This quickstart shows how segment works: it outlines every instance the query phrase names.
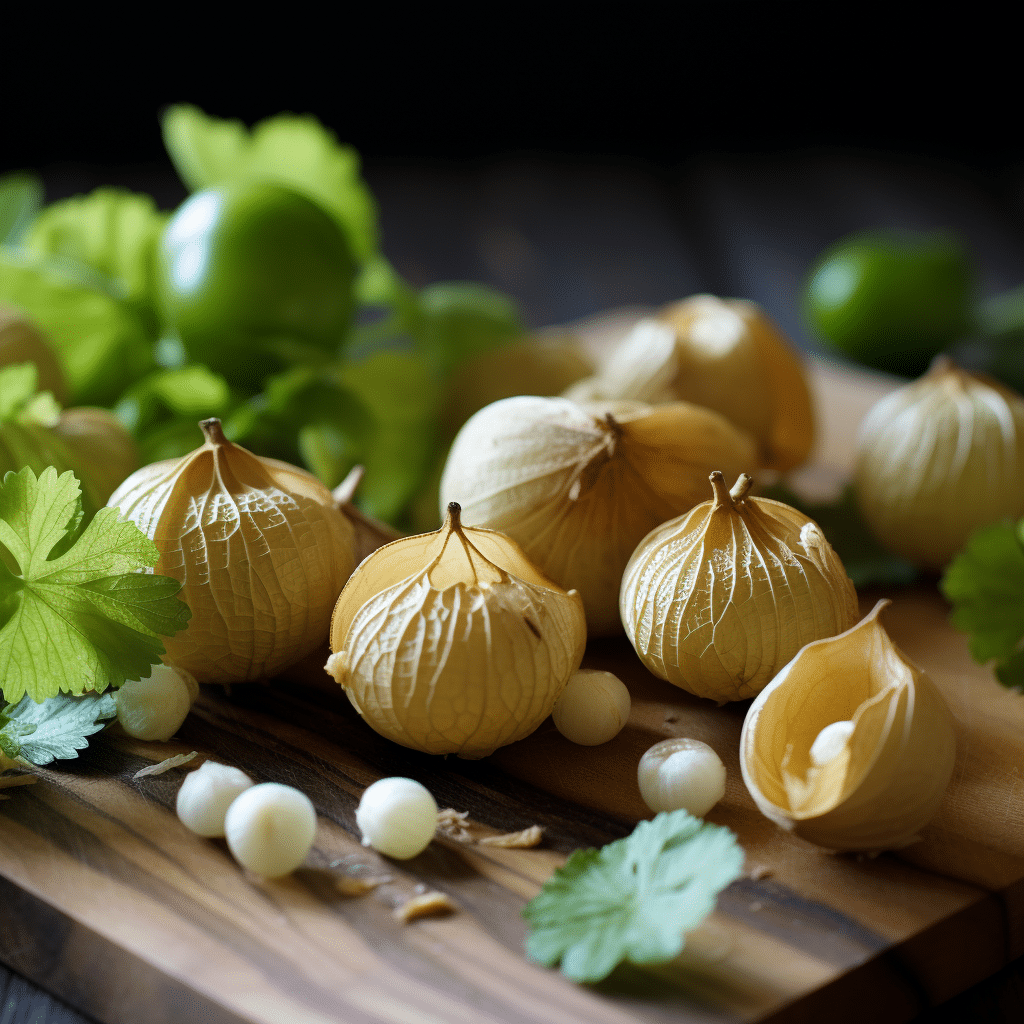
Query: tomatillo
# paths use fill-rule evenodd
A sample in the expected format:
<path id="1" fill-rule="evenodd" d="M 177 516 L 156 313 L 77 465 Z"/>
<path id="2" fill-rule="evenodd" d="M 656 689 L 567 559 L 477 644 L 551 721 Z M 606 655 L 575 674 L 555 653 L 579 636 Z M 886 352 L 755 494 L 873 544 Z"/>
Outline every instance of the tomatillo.
<path id="1" fill-rule="evenodd" d="M 195 193 L 177 211 L 162 233 L 157 255 L 158 302 L 165 329 L 178 336 L 190 359 L 207 364 L 241 389 L 258 390 L 265 375 L 281 368 L 309 348 L 333 354 L 348 330 L 354 309 L 353 283 L 357 268 L 340 226 L 315 203 L 288 188 L 265 182 L 222 185 Z"/>
<path id="2" fill-rule="evenodd" d="M 913 377 L 924 371 L 935 354 L 970 331 L 972 319 L 973 273 L 968 255 L 957 239 L 946 233 L 923 235 L 872 233 L 846 237 L 825 253 L 813 269 L 805 290 L 805 311 L 811 328 L 835 347 L 855 360 L 880 369 Z"/>

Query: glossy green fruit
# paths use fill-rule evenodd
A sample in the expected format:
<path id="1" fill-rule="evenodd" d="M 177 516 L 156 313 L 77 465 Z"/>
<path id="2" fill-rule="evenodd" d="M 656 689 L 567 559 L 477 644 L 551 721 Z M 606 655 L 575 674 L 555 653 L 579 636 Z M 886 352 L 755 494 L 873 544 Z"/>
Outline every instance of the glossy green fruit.
<path id="1" fill-rule="evenodd" d="M 924 371 L 935 354 L 971 330 L 973 275 L 969 257 L 958 241 L 948 234 L 908 235 L 874 233 L 847 237 L 825 253 L 812 271 L 805 290 L 805 311 L 811 328 L 820 336 L 849 357 L 876 368 L 913 377 Z"/>
<path id="2" fill-rule="evenodd" d="M 356 266 L 340 227 L 319 206 L 290 189 L 264 182 L 220 186 L 195 193 L 180 207 L 163 232 L 157 254 L 158 301 L 165 328 L 178 337 L 191 360 L 205 363 L 242 389 L 259 390 L 263 377 L 311 350 L 334 353 L 349 328 L 354 307 L 353 288 Z"/>

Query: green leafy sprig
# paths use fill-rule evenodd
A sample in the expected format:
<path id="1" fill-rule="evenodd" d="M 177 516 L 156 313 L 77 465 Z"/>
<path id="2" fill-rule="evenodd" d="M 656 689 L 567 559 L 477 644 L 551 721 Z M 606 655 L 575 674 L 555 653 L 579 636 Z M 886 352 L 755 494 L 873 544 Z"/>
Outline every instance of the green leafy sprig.
<path id="1" fill-rule="evenodd" d="M 88 737 L 104 729 L 107 721 L 116 717 L 116 703 L 112 694 L 87 693 L 80 696 L 58 695 L 37 703 L 27 695 L 16 704 L 0 708 L 0 753 L 12 762 L 17 758 L 42 767 L 56 759 L 77 758 L 78 751 L 88 747 Z"/>
<path id="2" fill-rule="evenodd" d="M 970 653 L 976 662 L 984 665 L 995 660 L 995 675 L 1004 686 L 1024 691 L 1024 519 L 1016 523 L 1003 522 L 985 527 L 973 533 L 964 549 L 947 567 L 940 583 L 940 589 L 953 606 L 951 620 L 955 627 L 967 634 Z"/>
<path id="3" fill-rule="evenodd" d="M 121 520 L 116 508 L 101 508 L 88 524 L 84 525 L 80 486 L 73 473 L 47 468 L 38 476 L 28 467 L 17 473 L 8 473 L 0 486 L 0 682 L 5 700 L 16 704 L 27 694 L 38 703 L 61 692 L 77 694 L 121 686 L 126 679 L 142 679 L 165 651 L 160 639 L 184 628 L 190 616 L 189 608 L 176 597 L 181 585 L 174 579 L 144 571 L 155 565 L 159 557 L 156 547 L 131 521 Z"/>
<path id="4" fill-rule="evenodd" d="M 682 809 L 640 822 L 629 836 L 599 849 L 578 850 L 544 885 L 540 893 L 522 911 L 532 930 L 526 949 L 532 958 L 550 967 L 560 962 L 562 974 L 577 982 L 595 982 L 604 978 L 623 960 L 640 965 L 662 963 L 677 956 L 685 944 L 685 933 L 700 923 L 714 908 L 718 893 L 742 874 L 744 854 L 731 830 L 701 821 Z"/>

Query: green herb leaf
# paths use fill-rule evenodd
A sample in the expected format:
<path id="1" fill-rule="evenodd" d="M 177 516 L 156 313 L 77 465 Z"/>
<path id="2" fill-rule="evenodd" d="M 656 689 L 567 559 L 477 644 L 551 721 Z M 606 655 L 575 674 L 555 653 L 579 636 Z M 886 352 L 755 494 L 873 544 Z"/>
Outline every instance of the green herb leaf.
<path id="1" fill-rule="evenodd" d="M 851 580 L 858 589 L 874 586 L 885 587 L 911 585 L 918 577 L 918 570 L 911 563 L 887 551 L 869 531 L 858 508 L 853 488 L 849 484 L 835 501 L 828 503 L 807 502 L 781 484 L 766 489 L 763 496 L 789 504 L 811 518 L 820 526 L 826 538 L 838 554 Z"/>
<path id="2" fill-rule="evenodd" d="M 36 702 L 63 692 L 77 693 L 120 686 L 126 679 L 141 679 L 165 651 L 158 636 L 168 636 L 184 628 L 191 613 L 176 596 L 181 586 L 175 579 L 140 571 L 157 564 L 157 548 L 132 522 L 120 520 L 117 509 L 102 507 L 83 530 L 80 486 L 71 471 L 58 476 L 52 466 L 37 476 L 28 468 L 7 475 L 0 487 L 0 545 L 17 565 L 18 573 L 0 561 L 0 679 L 6 700 L 17 702 L 27 693 Z"/>
<path id="3" fill-rule="evenodd" d="M 77 758 L 78 751 L 88 746 L 87 738 L 105 728 L 104 722 L 116 716 L 116 702 L 111 694 L 88 693 L 81 696 L 57 695 L 36 704 L 27 694 L 15 705 L 6 707 L 0 717 L 0 747 L 7 757 L 13 758 L 18 756 L 36 765 L 45 765 L 56 759 Z"/>
<path id="4" fill-rule="evenodd" d="M 417 319 L 410 327 L 423 352 L 439 374 L 447 377 L 461 362 L 522 336 L 524 329 L 516 304 L 508 297 L 484 285 L 471 282 L 442 282 L 427 287 L 420 292 L 417 301 Z"/>
<path id="5" fill-rule="evenodd" d="M 125 388 L 153 367 L 152 343 L 145 325 L 128 305 L 105 290 L 101 277 L 85 265 L 46 259 L 23 251 L 0 247 L 0 298 L 22 308 L 54 345 L 73 393 L 74 404 L 111 405 Z"/>
<path id="6" fill-rule="evenodd" d="M 14 364 L 0 369 L 0 422 L 16 420 L 36 395 L 37 387 L 38 371 L 34 362 Z"/>
<path id="7" fill-rule="evenodd" d="M 151 335 L 157 331 L 154 295 L 154 258 L 156 243 L 169 215 L 158 212 L 151 196 L 114 188 L 100 188 L 85 196 L 78 196 L 54 203 L 44 209 L 32 224 L 23 241 L 24 248 L 39 257 L 56 257 L 86 265 L 101 274 L 116 297 L 128 301 L 146 324 Z"/>
<path id="8" fill-rule="evenodd" d="M 113 410 L 118 418 L 134 435 L 144 462 L 152 462 L 185 455 L 202 444 L 202 436 L 198 426 L 199 421 L 213 417 L 224 419 L 237 401 L 225 379 L 203 364 L 194 363 L 183 366 L 151 373 L 126 391 Z"/>
<path id="9" fill-rule="evenodd" d="M 384 351 L 360 361 L 342 365 L 339 378 L 369 412 L 371 427 L 353 461 L 364 464 L 365 474 L 357 495 L 359 505 L 372 516 L 394 524 L 412 500 L 432 470 L 440 438 L 438 423 L 441 389 L 428 361 L 414 352 Z"/>
<path id="10" fill-rule="evenodd" d="M 0 177 L 0 244 L 15 245 L 19 243 L 25 231 L 42 206 L 44 192 L 41 180 L 37 175 L 26 172 L 15 172 Z"/>
<path id="11" fill-rule="evenodd" d="M 1003 685 L 1024 691 L 1024 519 L 1017 524 L 1001 523 L 982 528 L 974 533 L 961 553 L 949 564 L 940 582 L 940 589 L 953 606 L 951 620 L 954 626 L 968 635 L 969 650 L 975 661 L 982 664 L 996 659 L 995 674 Z"/>
<path id="12" fill-rule="evenodd" d="M 181 178 L 192 191 L 230 181 L 265 180 L 287 185 L 318 203 L 336 219 L 345 232 L 354 256 L 363 263 L 377 252 L 376 204 L 360 176 L 359 155 L 353 148 L 339 144 L 335 135 L 311 115 L 283 114 L 261 121 L 250 131 L 239 121 L 224 120 L 209 116 L 193 105 L 170 106 L 161 118 L 165 145 Z"/>
<path id="13" fill-rule="evenodd" d="M 591 982 L 603 980 L 623 959 L 639 965 L 666 962 L 683 950 L 685 932 L 699 924 L 714 908 L 718 893 L 741 875 L 744 855 L 731 830 L 703 822 L 681 809 L 639 823 L 631 835 L 597 850 L 578 851 L 546 882 L 540 894 L 524 908 L 523 914 L 533 929 L 526 946 L 530 956 L 549 967 L 560 961 L 562 973 L 574 981 Z"/>
<path id="14" fill-rule="evenodd" d="M 0 368 L 0 423 L 13 422 L 49 427 L 54 426 L 58 420 L 62 408 L 50 392 L 38 393 L 38 368 L 34 362 L 14 364 Z"/>

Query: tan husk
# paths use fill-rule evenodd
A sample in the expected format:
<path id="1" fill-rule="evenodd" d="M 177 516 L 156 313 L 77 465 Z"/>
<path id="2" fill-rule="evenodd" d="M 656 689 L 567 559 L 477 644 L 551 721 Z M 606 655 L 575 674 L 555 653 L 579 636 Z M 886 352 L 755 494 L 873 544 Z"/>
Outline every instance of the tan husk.
<path id="1" fill-rule="evenodd" d="M 740 741 L 741 766 L 744 782 L 761 811 L 780 825 L 809 841 L 833 850 L 876 851 L 908 845 L 938 810 L 952 773 L 955 753 L 954 718 L 934 683 L 894 645 L 878 618 L 888 601 L 880 601 L 866 618 L 843 634 L 807 645 L 758 696 L 747 713 Z M 821 732 L 835 723 L 844 723 L 845 742 L 833 743 L 828 760 L 812 759 L 812 747 Z"/>
<path id="2" fill-rule="evenodd" d="M 710 475 L 714 498 L 652 531 L 638 546 L 623 574 L 619 606 L 626 633 L 646 667 L 654 674 L 698 696 L 724 701 L 742 699 L 756 694 L 805 643 L 846 630 L 857 618 L 857 594 L 841 563 L 815 522 L 782 502 L 748 496 L 751 478 L 742 475 L 730 493 L 720 471 Z"/>
<path id="3" fill-rule="evenodd" d="M 655 319 L 640 322 L 611 355 L 596 376 L 580 382 L 565 392 L 566 397 L 581 401 L 609 398 L 635 399 L 655 404 L 683 400 L 715 410 L 755 438 L 762 466 L 784 472 L 804 462 L 813 446 L 814 418 L 810 393 L 802 364 L 785 337 L 756 304 L 743 300 L 723 300 L 711 295 L 697 295 L 662 308 Z"/>
<path id="4" fill-rule="evenodd" d="M 332 656 L 325 668 L 345 689 L 355 708 L 376 731 L 402 745 L 430 753 L 479 758 L 532 732 L 549 714 L 566 683 L 581 662 L 587 637 L 581 599 L 575 591 L 565 592 L 535 569 L 515 542 L 494 531 L 462 527 L 457 504 L 453 504 L 440 531 L 397 540 L 373 552 L 357 569 L 339 598 L 331 624 Z"/>
<path id="5" fill-rule="evenodd" d="M 854 482 L 858 503 L 868 525 L 886 547 L 922 567 L 940 569 L 957 554 L 974 531 L 987 524 L 1024 515 L 1024 398 L 992 379 L 960 369 L 945 357 L 939 357 L 923 377 L 883 398 L 868 413 L 860 428 Z"/>
<path id="6" fill-rule="evenodd" d="M 354 566 L 353 528 L 335 506 L 330 491 L 310 473 L 284 462 L 257 456 L 226 440 L 217 419 L 201 423 L 207 442 L 184 458 L 156 463 L 137 471 L 118 488 L 109 501 L 153 540 L 161 554 L 154 571 L 182 581 L 181 596 L 193 613 L 187 630 L 164 640 L 167 662 L 189 671 L 201 682 L 238 682 L 266 678 L 322 645 L 337 597 Z"/>
<path id="7" fill-rule="evenodd" d="M 752 440 L 715 412 L 687 403 L 673 403 L 654 408 L 638 402 L 616 404 L 614 414 L 559 398 L 515 397 L 496 402 L 475 414 L 461 430 L 453 445 L 441 480 L 441 502 L 460 502 L 465 522 L 505 532 L 522 546 L 528 558 L 561 587 L 578 589 L 583 599 L 591 637 L 619 633 L 618 595 L 622 572 L 637 543 L 655 526 L 692 507 L 705 496 L 708 472 L 719 467 L 732 475 L 754 468 L 757 455 Z"/>

